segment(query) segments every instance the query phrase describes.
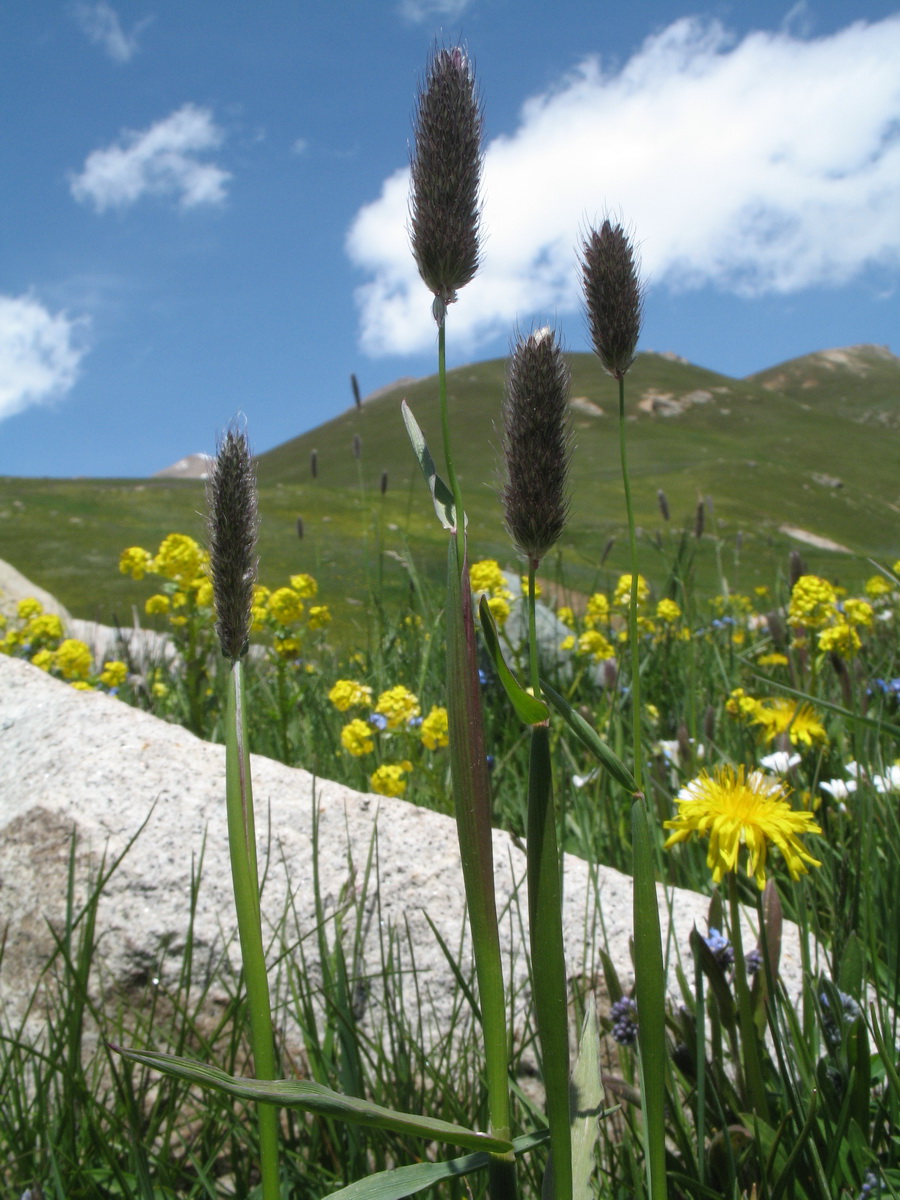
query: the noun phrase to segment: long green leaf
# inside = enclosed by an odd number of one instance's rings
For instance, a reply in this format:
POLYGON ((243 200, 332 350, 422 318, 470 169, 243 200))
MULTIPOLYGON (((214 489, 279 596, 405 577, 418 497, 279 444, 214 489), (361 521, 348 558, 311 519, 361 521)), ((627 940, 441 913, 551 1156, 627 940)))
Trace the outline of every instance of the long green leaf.
POLYGON ((533 726, 546 721, 549 715, 549 710, 543 702, 523 689, 509 669, 504 659, 500 645, 493 616, 486 596, 482 595, 479 604, 479 614, 485 646, 502 685, 518 717, 526 724, 533 726))
POLYGON ((641 800, 632 805, 634 960, 638 1017, 639 1059, 648 1193, 650 1200, 666 1200, 665 1113, 666 1042, 665 1031, 665 978, 656 886, 646 814, 641 800))
MULTIPOLYGON (((448 1179, 461 1177, 489 1166, 490 1155, 481 1152, 442 1162, 422 1162, 403 1166, 371 1175, 328 1195, 327 1200, 399 1200, 432 1187, 448 1179)), ((544 1142, 548 1136, 547 1131, 539 1131, 515 1139, 512 1144, 512 1152, 517 1155, 527 1152, 544 1142)))
MULTIPOLYGON (((900 736, 900 726, 879 718, 874 718, 855 712, 835 703, 793 688, 777 680, 771 679, 754 671, 752 678, 770 687, 842 717, 849 721, 854 722, 896 738, 900 736)), ((749 666, 755 665, 744 659, 745 664, 749 666)))
POLYGON ((413 450, 429 488, 437 516, 445 529, 456 530, 456 515, 453 495, 449 488, 437 473, 434 462, 422 432, 406 401, 401 402, 401 412, 413 450))
POLYGON ((166 1074, 246 1100, 295 1108, 355 1124, 418 1136, 454 1145, 502 1154, 512 1151, 512 1142, 438 1119, 395 1111, 359 1098, 345 1096, 323 1085, 307 1080, 261 1080, 232 1076, 218 1068, 187 1059, 155 1052, 115 1048, 127 1059, 152 1067, 166 1074))
POLYGON ((620 785, 633 795, 639 794, 639 788, 633 775, 619 758, 602 740, 599 735, 587 721, 569 705, 568 701, 551 687, 545 680, 541 679, 541 690, 556 711, 566 722, 585 747, 595 755, 607 770, 620 785))

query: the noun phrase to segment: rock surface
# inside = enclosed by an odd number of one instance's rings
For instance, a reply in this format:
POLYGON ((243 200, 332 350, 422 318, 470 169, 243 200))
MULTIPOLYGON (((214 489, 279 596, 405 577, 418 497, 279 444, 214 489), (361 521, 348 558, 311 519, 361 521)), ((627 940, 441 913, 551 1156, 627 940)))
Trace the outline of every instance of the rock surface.
MULTIPOLYGON (((170 979, 178 969, 186 935, 192 868, 204 854, 194 931, 198 971, 226 945, 233 964, 237 959, 224 807, 224 749, 103 694, 79 692, 21 661, 0 656, 0 928, 9 927, 0 983, 0 1016, 5 1024, 19 1017, 53 945, 48 923, 60 927, 65 912, 67 867, 72 834, 77 837, 77 869, 80 893, 90 864, 120 855, 147 822, 103 892, 97 925, 105 981, 122 989, 152 978, 170 979)), ((367 974, 379 975, 379 932, 391 927, 412 938, 419 986, 430 998, 436 1023, 446 1020, 452 1003, 453 979, 428 920, 455 950, 463 931, 463 892, 454 822, 400 800, 359 793, 254 755, 252 773, 261 861, 267 853, 267 812, 271 823, 271 845, 263 901, 264 921, 276 927, 291 891, 302 933, 315 929, 312 832, 314 805, 318 806, 318 859, 321 891, 330 916, 347 883, 359 893, 371 842, 377 836, 377 878, 373 874, 364 906, 373 917, 364 948, 367 974), (359 873, 351 880, 350 859, 359 873)), ((569 976, 598 974, 597 948, 605 945, 626 987, 630 982, 631 880, 618 872, 565 857, 565 927, 569 976)), ((528 973, 519 925, 524 913, 524 853, 505 832, 494 832, 494 854, 504 958, 523 1009, 528 973)), ((694 924, 706 932, 707 898, 681 889, 669 894, 673 924, 672 943, 666 942, 670 906, 659 889, 663 936, 670 952, 688 956, 688 937, 694 924)), ((791 995, 799 991, 800 961, 796 928, 785 925, 782 973, 791 995)), ((307 939, 310 969, 316 971, 315 936, 307 939)), ((378 1021, 377 981, 369 1006, 370 1019, 378 1021)), ((404 978, 408 998, 415 993, 411 972, 404 978)), ((670 993, 677 994, 674 971, 669 969, 670 993)))

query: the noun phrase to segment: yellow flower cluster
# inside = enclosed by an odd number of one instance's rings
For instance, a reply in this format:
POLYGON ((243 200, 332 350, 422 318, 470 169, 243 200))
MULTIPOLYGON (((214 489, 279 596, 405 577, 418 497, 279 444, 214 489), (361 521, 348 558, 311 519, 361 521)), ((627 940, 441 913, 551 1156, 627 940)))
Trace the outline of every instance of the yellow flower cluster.
MULTIPOLYGON (((850 597, 839 602, 839 596, 846 593, 817 576, 806 575, 800 577, 793 589, 789 609, 789 619, 794 626, 818 630, 817 639, 819 651, 823 654, 833 652, 847 659, 853 658, 862 649, 858 629, 872 629, 875 614, 872 604, 863 599, 850 597)), ((866 586, 866 592, 875 603, 890 592, 889 582, 881 575, 870 578, 866 586)))
MULTIPOLYGON (((612 604, 613 608, 629 608, 632 585, 632 574, 622 574, 619 579, 615 589, 612 604)), ((637 601, 639 606, 646 604, 650 597, 650 591, 648 583, 642 575, 638 575, 637 586, 637 601)))
POLYGON ((360 757, 372 752, 375 744, 373 739, 371 726, 359 718, 354 718, 341 729, 341 743, 343 748, 354 757, 360 757))
MULTIPOLYGON (((602 592, 596 592, 589 597, 586 608, 584 624, 587 629, 594 629, 599 625, 605 625, 609 623, 610 617, 610 605, 606 594, 602 592)), ((630 575, 629 577, 629 589, 630 587, 630 575)))
POLYGON ((352 680, 340 679, 333 686, 329 692, 328 697, 330 701, 339 712, 346 712, 350 707, 371 706, 372 688, 352 680))
POLYGON ((381 765, 370 777, 370 784, 373 791, 379 794, 390 797, 402 797, 407 787, 407 780, 403 777, 412 770, 412 764, 407 760, 397 763, 381 765))
POLYGON ((679 605, 673 600, 666 598, 659 601, 656 607, 656 616, 658 620, 664 623, 664 625, 671 626, 675 624, 681 619, 682 611, 679 605))
POLYGON ((448 714, 446 708, 435 705, 424 719, 420 731, 421 739, 426 748, 432 751, 448 746, 449 740, 448 714))
POLYGON ((577 648, 580 654, 590 655, 593 660, 597 662, 616 657, 613 647, 606 637, 597 629, 588 629, 578 637, 577 648))
MULTIPOLYGON (((471 589, 476 598, 482 594, 488 595, 488 603, 495 622, 500 629, 504 626, 510 614, 510 603, 513 598, 512 593, 507 586, 505 578, 497 560, 481 560, 471 564, 469 571, 471 589)), ((523 590, 527 591, 527 583, 523 590)))
POLYGON ((812 575, 803 575, 797 581, 792 590, 788 615, 791 624, 813 628, 820 628, 831 622, 837 613, 837 597, 833 586, 822 578, 812 575))
POLYGON ((418 698, 403 685, 398 685, 381 693, 378 698, 374 711, 386 718, 388 730, 394 730, 402 728, 421 713, 418 698))
POLYGON ((882 600, 891 593, 891 584, 883 575, 874 575, 867 580, 865 587, 866 594, 871 599, 877 601, 882 600))

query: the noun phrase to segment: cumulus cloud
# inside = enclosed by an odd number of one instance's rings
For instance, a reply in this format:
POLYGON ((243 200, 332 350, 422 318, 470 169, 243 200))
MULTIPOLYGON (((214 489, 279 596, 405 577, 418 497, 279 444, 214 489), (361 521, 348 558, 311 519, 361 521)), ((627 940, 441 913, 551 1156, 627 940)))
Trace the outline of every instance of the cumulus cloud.
POLYGON ((138 36, 150 22, 149 18, 136 24, 130 33, 126 33, 114 8, 104 0, 99 0, 95 3, 77 3, 74 8, 75 16, 83 30, 94 44, 99 44, 112 61, 122 64, 126 63, 138 52, 138 36))
POLYGON ((82 171, 70 178, 70 188, 77 201, 93 204, 98 213, 114 207, 125 208, 147 195, 176 197, 184 209, 208 205, 219 205, 224 202, 230 173, 198 156, 216 149, 224 139, 208 109, 188 104, 144 131, 124 131, 116 145, 93 151, 87 158, 82 171))
POLYGON ((63 312, 54 314, 30 296, 14 297, 0 295, 0 421, 34 405, 44 403, 61 396, 71 389, 77 379, 80 363, 87 349, 85 342, 86 322, 82 319, 73 319, 63 312))
POLYGON ((398 11, 402 17, 415 23, 420 23, 437 18, 444 18, 453 19, 461 15, 469 6, 472 0, 402 0, 398 7, 398 11))
MULTIPOLYGON (((651 285, 680 289, 708 286, 748 296, 845 283, 871 263, 900 265, 900 93, 896 65, 900 58, 900 15, 876 23, 857 22, 828 37, 808 41, 787 31, 753 32, 737 42, 719 23, 683 18, 651 38, 619 70, 606 69, 598 57, 587 58, 553 89, 524 103, 517 129, 486 146, 484 178, 486 244, 483 269, 452 313, 455 341, 470 351, 531 314, 575 311, 579 302, 576 251, 579 231, 608 211, 633 227, 651 285)), ((425 288, 417 276, 406 238, 408 168, 386 179, 380 197, 359 211, 347 235, 346 252, 368 279, 357 291, 363 349, 373 355, 416 352, 433 345, 434 329, 425 288)))

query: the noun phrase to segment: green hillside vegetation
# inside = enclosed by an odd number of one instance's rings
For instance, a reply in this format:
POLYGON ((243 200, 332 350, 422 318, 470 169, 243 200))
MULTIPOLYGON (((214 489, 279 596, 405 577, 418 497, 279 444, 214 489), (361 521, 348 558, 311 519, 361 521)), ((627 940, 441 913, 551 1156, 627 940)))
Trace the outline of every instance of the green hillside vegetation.
MULTIPOLYGON (((689 540, 700 590, 718 591, 722 573, 733 590, 770 582, 793 548, 800 551, 809 569, 852 587, 873 573, 868 558, 887 564, 898 558, 900 361, 881 347, 866 346, 809 355, 740 381, 659 353, 641 353, 628 379, 629 461, 644 572, 661 590, 682 528, 693 529, 698 500, 706 501, 704 536, 689 540), (851 555, 820 549, 786 535, 785 526, 840 543, 851 555), (667 527, 657 503, 658 488, 668 497, 672 520, 667 527)), ((261 581, 273 587, 298 570, 314 573, 339 625, 363 626, 372 593, 401 604, 409 586, 408 562, 424 577, 436 579, 443 574, 445 543, 407 441, 399 409, 405 395, 439 460, 440 440, 436 380, 429 378, 391 390, 259 456, 261 581)), ((76 616, 131 623, 133 610, 154 590, 152 579, 139 584, 118 574, 118 556, 126 545, 154 548, 172 530, 203 538, 204 488, 201 482, 160 479, 45 480, 0 478, 0 556, 59 597, 76 616)), ((586 592, 627 568, 616 422, 617 389, 590 354, 572 354, 572 413, 575 441, 572 518, 555 564, 546 564, 547 575, 559 570, 569 587, 586 592), (616 539, 602 573, 597 566, 610 539, 616 539)), ((505 362, 494 360, 457 368, 449 376, 456 460, 468 511, 471 558, 497 557, 505 567, 516 566, 496 499, 498 428, 505 362)))

